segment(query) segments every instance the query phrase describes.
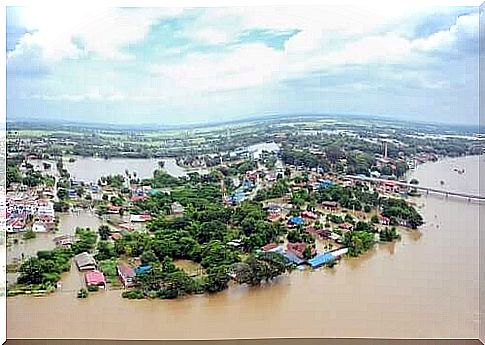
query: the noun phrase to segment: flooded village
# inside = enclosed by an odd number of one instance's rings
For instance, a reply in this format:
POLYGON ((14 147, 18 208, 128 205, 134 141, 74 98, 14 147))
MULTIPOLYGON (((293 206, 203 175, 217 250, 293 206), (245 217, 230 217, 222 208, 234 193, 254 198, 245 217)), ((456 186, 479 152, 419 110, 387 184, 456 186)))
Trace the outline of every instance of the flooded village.
MULTIPOLYGON (((12 305, 37 297, 20 295, 44 296, 54 302, 56 295, 63 299, 86 300, 103 298, 138 299, 180 299, 188 301, 199 295, 212 299, 219 293, 224 300, 235 293, 241 298, 239 285, 279 292, 278 284, 286 279, 300 281, 300 273, 331 278, 340 270, 347 272, 349 265, 363 267, 369 263, 367 257, 376 251, 420 240, 421 230, 434 220, 423 214, 423 195, 412 187, 396 183, 403 180, 413 185, 431 184, 427 177, 416 177, 413 171, 421 167, 448 161, 430 150, 413 155, 387 152, 392 145, 383 140, 377 147, 369 171, 351 171, 353 162, 344 156, 331 163, 330 153, 313 148, 311 155, 320 161, 299 156, 299 150, 273 141, 236 149, 227 153, 200 155, 194 165, 189 158, 124 158, 122 166, 113 158, 83 157, 69 154, 57 157, 40 157, 32 147, 24 152, 18 166, 22 182, 11 182, 7 192, 6 216, 7 221, 8 295, 12 305), (403 163, 408 167, 396 178, 398 167, 403 163), (83 175, 83 166, 97 166, 99 170, 87 169, 83 175), (368 176, 377 180, 363 180, 359 177, 368 176), (41 183, 28 182, 37 178, 41 183)), ((459 164, 448 169, 458 178, 463 176, 454 170, 459 164)), ((449 188, 454 184, 447 178, 449 188)))

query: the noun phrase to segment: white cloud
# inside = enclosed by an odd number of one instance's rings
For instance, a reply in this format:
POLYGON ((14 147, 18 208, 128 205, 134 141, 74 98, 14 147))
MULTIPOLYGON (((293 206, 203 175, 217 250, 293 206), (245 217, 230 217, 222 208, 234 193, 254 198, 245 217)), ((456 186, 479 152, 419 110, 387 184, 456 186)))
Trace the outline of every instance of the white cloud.
POLYGON ((7 61, 27 53, 34 47, 40 50, 42 57, 50 61, 57 61, 66 57, 71 58, 78 57, 90 51, 102 58, 115 59, 127 59, 131 57, 120 50, 128 44, 142 40, 148 32, 151 25, 158 19, 180 15, 183 9, 120 9, 112 8, 106 9, 69 6, 70 7, 53 9, 49 7, 29 7, 22 10, 22 19, 20 24, 24 26, 31 32, 24 35, 19 42, 14 50, 8 54, 7 61), (74 40, 82 41, 83 49, 74 44, 74 40))
POLYGON ((478 43, 478 36, 479 20, 478 13, 458 17, 456 23, 447 30, 442 30, 422 39, 418 39, 413 42, 413 47, 418 50, 428 52, 443 50, 448 50, 452 49, 454 45, 462 41, 476 38, 478 43))
POLYGON ((67 101, 74 102, 95 101, 99 102, 104 101, 112 102, 124 100, 125 98, 122 94, 118 92, 108 93, 101 93, 96 87, 88 92, 84 93, 74 94, 33 94, 29 96, 22 98, 29 98, 42 100, 47 101, 67 101))
POLYGON ((193 90, 202 90, 211 92, 238 89, 258 86, 269 83, 281 77, 285 72, 283 67, 284 61, 284 54, 262 44, 246 44, 226 53, 200 54, 192 54, 185 59, 173 64, 162 64, 154 67, 152 71, 157 78, 168 79, 177 88, 189 92, 193 90))
MULTIPOLYGON (((188 95, 195 97, 208 92, 227 91, 276 85, 281 80, 304 78, 314 73, 323 73, 350 65, 367 65, 384 66, 388 64, 412 65, 414 69, 433 60, 432 52, 450 49, 461 41, 474 35, 478 27, 477 15, 461 16, 450 28, 413 41, 400 33, 389 31, 389 24, 401 20, 401 16, 410 15, 414 10, 407 9, 404 15, 400 12, 389 8, 362 9, 354 7, 329 7, 311 8, 307 7, 269 8, 260 7, 256 10, 252 8, 215 8, 198 17, 181 33, 194 41, 218 45, 234 41, 239 34, 255 29, 278 31, 300 30, 285 43, 283 50, 277 50, 260 43, 246 43, 237 45, 230 49, 214 49, 210 52, 191 53, 172 62, 150 60, 145 67, 150 73, 137 76, 133 83, 136 87, 121 85, 122 93, 92 91, 64 94, 35 95, 42 100, 63 100, 75 102, 129 100, 139 102, 169 102, 175 98, 184 101, 188 95)), ((10 59, 40 54, 51 62, 65 57, 76 58, 85 53, 72 43, 73 38, 81 39, 86 50, 106 59, 124 59, 131 58, 119 49, 130 43, 142 40, 157 19, 181 15, 181 10, 168 11, 107 9, 87 12, 79 12, 75 9, 55 16, 57 21, 45 13, 24 20, 39 31, 26 35, 10 55, 10 59)), ((445 88, 447 83, 437 82, 415 75, 403 68, 399 75, 402 80, 424 88, 445 88)), ((356 90, 362 91, 375 87, 359 81, 352 87, 356 90)), ((117 81, 115 74, 113 78, 99 79, 100 86, 110 83, 117 81)), ((344 89, 351 89, 348 79, 342 84, 344 89)), ((175 53, 181 48, 170 47, 175 53)))

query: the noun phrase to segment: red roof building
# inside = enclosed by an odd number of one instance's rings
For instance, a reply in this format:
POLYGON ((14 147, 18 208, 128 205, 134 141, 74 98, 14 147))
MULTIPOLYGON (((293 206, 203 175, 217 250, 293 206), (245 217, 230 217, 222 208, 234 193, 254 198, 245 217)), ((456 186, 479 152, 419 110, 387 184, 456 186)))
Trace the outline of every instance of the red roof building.
POLYGON ((141 195, 133 195, 130 197, 130 201, 133 202, 144 200, 148 199, 147 198, 147 197, 143 195, 139 196, 141 195))
POLYGON ((343 224, 339 224, 339 228, 343 230, 351 231, 353 229, 353 225, 348 223, 341 223, 343 224))
POLYGON ((123 236, 119 233, 113 233, 112 232, 111 237, 113 240, 121 239, 122 237, 123 236))
POLYGON ((135 274, 134 269, 130 266, 124 263, 120 263, 117 267, 117 271, 123 284, 125 288, 132 287, 134 284, 134 280, 135 274))
POLYGON ((279 246, 275 243, 271 243, 264 245, 261 249, 264 251, 268 251, 273 249, 279 246))
POLYGON ((89 286, 100 286, 104 288, 106 287, 106 281, 103 273, 99 271, 96 270, 85 273, 85 278, 86 284, 89 288, 89 286))
POLYGON ((389 225, 390 223, 390 219, 387 217, 379 215, 378 217, 379 219, 379 223, 382 225, 389 225))
POLYGON ((119 213, 119 212, 121 208, 120 206, 110 205, 107 212, 110 213, 115 214, 119 213))
MULTIPOLYGON (((301 242, 299 243, 288 243, 287 247, 287 251, 297 256, 298 258, 303 259, 304 257, 303 253, 305 249, 308 244, 301 242)), ((316 249, 312 247, 311 250, 311 254, 312 258, 315 254, 316 256, 316 249)))
POLYGON ((302 214, 303 217, 309 219, 314 219, 312 220, 318 219, 318 215, 312 212, 308 211, 303 211, 302 214))

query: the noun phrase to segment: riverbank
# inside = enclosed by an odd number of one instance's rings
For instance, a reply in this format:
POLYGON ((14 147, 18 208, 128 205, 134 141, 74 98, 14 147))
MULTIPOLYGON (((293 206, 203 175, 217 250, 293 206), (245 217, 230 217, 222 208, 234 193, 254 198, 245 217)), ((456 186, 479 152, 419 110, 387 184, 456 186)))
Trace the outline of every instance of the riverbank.
MULTIPOLYGON (((379 244, 360 258, 345 258, 333 269, 322 269, 316 272, 296 271, 281 277, 272 283, 254 288, 237 285, 215 295, 197 295, 177 300, 136 301, 123 299, 118 291, 99 291, 82 300, 75 298, 76 291, 67 291, 44 297, 19 296, 7 299, 7 337, 49 337, 86 338, 86 329, 90 329, 90 337, 102 338, 193 339, 257 337, 412 337, 477 338, 478 328, 478 204, 458 199, 448 199, 435 195, 423 196, 414 201, 424 206, 418 211, 423 214, 426 224, 417 231, 403 231, 401 242, 379 244), (28 318, 30 327, 24 326, 28 318), (129 315, 120 320, 119 315, 129 315)), ((420 165, 411 175, 425 185, 440 178, 441 162, 420 165)), ((471 159, 461 157, 470 181, 465 187, 472 191, 475 186, 472 171, 479 172, 471 159)), ((447 182, 452 187, 454 179, 447 182)))

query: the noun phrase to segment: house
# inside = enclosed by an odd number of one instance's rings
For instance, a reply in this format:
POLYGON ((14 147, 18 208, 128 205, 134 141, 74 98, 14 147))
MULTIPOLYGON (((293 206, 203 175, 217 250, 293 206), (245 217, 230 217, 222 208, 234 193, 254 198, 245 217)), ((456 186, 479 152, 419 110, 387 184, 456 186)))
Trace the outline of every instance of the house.
POLYGON ((42 222, 38 221, 37 221, 33 223, 32 227, 32 231, 35 232, 47 232, 47 228, 46 227, 42 222))
POLYGON ((301 258, 300 258, 293 253, 289 251, 285 251, 283 254, 288 261, 293 264, 300 265, 304 263, 306 261, 301 258))
POLYGON ((130 197, 130 201, 133 202, 142 201, 147 199, 148 198, 144 195, 133 195, 130 197))
POLYGON ((379 223, 382 225, 389 225, 390 223, 390 218, 383 216, 379 215, 378 217, 379 219, 379 223))
POLYGON ((134 226, 129 223, 122 223, 117 226, 120 228, 120 229, 130 231, 130 232, 134 230, 134 226))
POLYGON ((266 205, 265 209, 271 214, 277 214, 281 213, 282 210, 280 205, 274 203, 270 203, 266 205))
POLYGON ((323 209, 327 210, 332 211, 332 212, 337 211, 338 207, 338 203, 334 201, 324 201, 320 204, 323 209))
POLYGON ((349 223, 341 223, 340 225, 339 223, 339 228, 344 231, 351 231, 353 229, 353 225, 349 223))
POLYGON ((40 216, 47 216, 54 217, 55 215, 54 206, 53 202, 43 199, 41 199, 37 201, 37 215, 40 216))
POLYGON ((376 178, 380 178, 381 176, 380 172, 376 171, 371 171, 370 173, 371 177, 376 178))
POLYGON ((319 188, 325 189, 333 185, 334 183, 335 182, 329 179, 324 179, 319 181, 319 188))
POLYGON ((123 284, 125 288, 128 288, 134 286, 135 271, 132 267, 124 263, 121 263, 117 265, 117 271, 123 284))
POLYGON ((72 244, 74 241, 73 236, 69 235, 62 235, 55 237, 53 240, 57 247, 70 248, 72 244))
POLYGON ((238 239, 237 239, 230 241, 226 244, 233 247, 238 248, 242 246, 242 240, 238 239))
POLYGON ((117 240, 122 238, 122 235, 119 233, 113 233, 112 232, 111 237, 113 240, 117 240))
POLYGON ((303 218, 315 220, 318 219, 318 215, 310 211, 304 211, 303 210, 302 215, 303 218))
MULTIPOLYGON (((286 252, 289 252, 295 255, 300 259, 304 259, 304 255, 303 254, 308 244, 301 242, 299 243, 288 243, 286 252)), ((316 254, 316 249, 312 247, 311 248, 311 256, 317 255, 316 254)))
POLYGON ((135 271, 134 269, 136 275, 147 272, 148 271, 152 268, 151 267, 150 265, 141 265, 137 267, 136 266, 135 271))
POLYGON ((260 250, 262 250, 266 252, 267 252, 278 247, 279 246, 275 243, 269 243, 260 248, 262 249, 260 250))
POLYGON ((185 208, 178 202, 173 202, 171 206, 171 213, 174 215, 178 215, 176 216, 182 215, 184 214, 185 208))
POLYGON ((77 197, 77 193, 75 189, 68 189, 68 194, 69 198, 75 198, 77 197))
POLYGON ((312 267, 310 268, 315 269, 324 265, 332 262, 335 260, 335 256, 329 253, 322 253, 324 254, 320 254, 309 260, 306 262, 312 267))
POLYGON ((329 252, 329 254, 333 255, 335 258, 339 258, 340 257, 348 252, 348 248, 340 248, 329 252))
POLYGON ((49 215, 44 215, 40 217, 39 221, 43 224, 47 231, 50 231, 54 229, 55 227, 55 222, 54 217, 53 217, 49 215))
POLYGON ((75 256, 74 258, 76 265, 80 271, 93 270, 96 268, 96 262, 93 256, 87 252, 83 252, 75 256))
POLYGON ((294 216, 289 219, 288 224, 293 226, 302 225, 305 223, 304 219, 302 217, 298 216, 294 216))
POLYGON ((133 222, 143 222, 151 220, 151 216, 146 214, 141 214, 143 215, 130 215, 130 221, 133 222))
POLYGON ((7 223, 7 232, 12 233, 23 231, 25 228, 25 223, 24 219, 20 218, 10 218, 7 223))
POLYGON ((99 271, 95 270, 85 273, 85 280, 86 284, 88 287, 92 286, 96 286, 104 288, 106 288, 106 281, 103 273, 99 271))
POLYGON ((282 215, 277 213, 270 213, 267 217, 268 220, 272 222, 274 222, 278 220, 282 217, 282 215))
POLYGON ((121 207, 120 206, 110 205, 108 208, 107 213, 112 214, 119 214, 119 213, 121 209, 121 207))

